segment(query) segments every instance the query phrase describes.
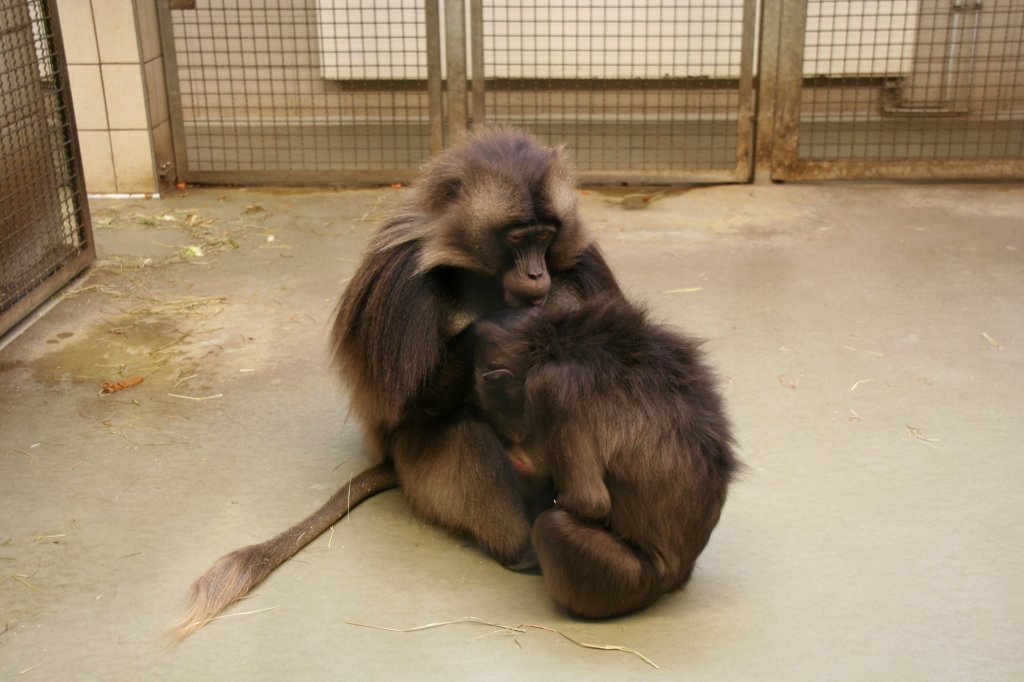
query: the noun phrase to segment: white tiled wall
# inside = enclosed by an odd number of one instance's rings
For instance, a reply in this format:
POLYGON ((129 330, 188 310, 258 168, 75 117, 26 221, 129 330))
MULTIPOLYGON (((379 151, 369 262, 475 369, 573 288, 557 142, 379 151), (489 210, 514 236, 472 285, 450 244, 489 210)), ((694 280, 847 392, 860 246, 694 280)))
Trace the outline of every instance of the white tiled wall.
POLYGON ((87 188, 89 193, 154 193, 159 191, 158 165, 171 158, 170 134, 155 0, 57 0, 87 188))

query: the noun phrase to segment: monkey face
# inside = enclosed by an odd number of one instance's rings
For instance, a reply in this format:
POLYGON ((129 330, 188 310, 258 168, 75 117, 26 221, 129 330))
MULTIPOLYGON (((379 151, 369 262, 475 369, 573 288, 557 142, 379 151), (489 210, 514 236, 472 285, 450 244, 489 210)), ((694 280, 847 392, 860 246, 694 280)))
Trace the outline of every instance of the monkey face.
POLYGON ((557 235, 556 227, 544 224, 508 228, 501 236, 506 255, 506 268, 501 276, 504 304, 514 308, 543 305, 550 290, 551 281, 546 260, 547 249, 557 235))
MULTIPOLYGON (((514 443, 521 443, 525 437, 524 380, 516 374, 516 357, 520 349, 513 340, 509 331, 503 328, 501 324, 493 319, 478 321, 474 326, 476 345, 474 363, 475 393, 476 402, 486 417, 502 437, 514 443)), ((513 314, 508 311, 491 317, 502 319, 513 314)))
POLYGON ((509 369, 500 367, 486 371, 479 369, 476 387, 477 400, 484 413, 500 435, 514 443, 521 443, 525 436, 523 384, 509 369))
POLYGON ((545 147, 523 133, 497 129, 474 136, 469 142, 442 155, 428 169, 410 206, 410 214, 424 214, 421 251, 417 268, 421 273, 441 266, 470 272, 500 287, 499 295, 490 309, 538 307, 544 304, 551 289, 551 277, 574 267, 591 241, 579 219, 574 179, 561 149, 545 147))

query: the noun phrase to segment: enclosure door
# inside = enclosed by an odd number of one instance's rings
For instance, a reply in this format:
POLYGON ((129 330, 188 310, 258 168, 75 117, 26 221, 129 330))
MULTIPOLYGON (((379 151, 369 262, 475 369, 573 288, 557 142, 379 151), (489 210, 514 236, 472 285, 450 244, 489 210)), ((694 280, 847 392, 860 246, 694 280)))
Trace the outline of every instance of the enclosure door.
POLYGON ((584 181, 645 183, 730 182, 750 180, 754 102, 753 82, 756 9, 754 0, 590 0, 586 2, 521 3, 514 0, 477 0, 470 5, 481 18, 474 25, 472 72, 484 74, 484 92, 473 99, 488 123, 526 128, 547 141, 566 144, 584 181))
POLYGON ((229 0, 159 4, 177 177, 188 182, 255 184, 302 184, 398 181, 412 177, 431 152, 431 118, 440 120, 441 112, 429 113, 439 91, 428 89, 428 48, 427 11, 437 5, 419 0, 376 1, 370 0, 253 0, 243 3, 229 0))
POLYGON ((1003 178, 1024 176, 1024 42, 1024 0, 883 0, 875 3, 838 0, 781 0, 778 78, 771 172, 772 179, 865 178, 1003 178))
POLYGON ((59 28, 53 3, 40 0, 0 0, 0 205, 0 334, 6 331, 88 265, 95 258, 93 245, 59 28))
POLYGON ((241 5, 230 0, 160 4, 178 178, 191 182, 251 183, 388 182, 410 178, 427 157, 484 123, 520 126, 551 143, 565 143, 586 181, 617 182, 746 181, 751 173, 755 0, 590 0, 586 2, 521 3, 502 0, 254 0, 241 5))

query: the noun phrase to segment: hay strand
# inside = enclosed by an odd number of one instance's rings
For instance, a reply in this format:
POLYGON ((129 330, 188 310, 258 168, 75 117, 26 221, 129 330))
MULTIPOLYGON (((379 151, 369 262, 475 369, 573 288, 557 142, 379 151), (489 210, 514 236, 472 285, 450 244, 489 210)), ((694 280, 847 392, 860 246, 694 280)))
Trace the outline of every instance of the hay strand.
POLYGON ((634 649, 627 647, 616 645, 602 645, 582 642, 573 638, 558 630, 544 626, 532 624, 524 624, 520 627, 527 628, 533 628, 542 630, 560 635, 568 641, 580 647, 590 649, 609 651, 618 651, 628 653, 636 656, 640 658, 645 662, 658 670, 661 668, 645 655, 634 649))
POLYGON ((166 394, 171 397, 188 400, 197 401, 204 401, 223 397, 223 394, 217 394, 206 396, 199 397, 183 395, 179 394, 171 393, 166 394))
POLYGON ((370 629, 400 633, 413 633, 456 624, 469 623, 495 628, 508 633, 523 634, 526 628, 530 628, 544 631, 559 635, 574 645, 587 649, 606 651, 616 651, 630 654, 638 657, 653 668, 660 669, 652 660, 637 650, 628 647, 617 645, 606 645, 583 642, 572 637, 559 630, 542 625, 532 624, 523 624, 514 627, 485 621, 476 617, 464 617, 455 620, 436 622, 410 628, 393 628, 346 621, 346 624, 370 629))
POLYGON ((500 629, 511 632, 524 633, 522 629, 504 625, 484 621, 476 617, 464 617, 455 620, 431 623, 425 625, 402 629, 403 628, 392 628, 346 621, 347 624, 359 627, 390 632, 403 633, 409 633, 422 631, 440 627, 464 623, 472 623, 500 629))
POLYGON ((938 438, 927 437, 923 435, 922 429, 906 424, 905 426, 909 437, 916 439, 930 445, 934 446, 939 440, 938 438))

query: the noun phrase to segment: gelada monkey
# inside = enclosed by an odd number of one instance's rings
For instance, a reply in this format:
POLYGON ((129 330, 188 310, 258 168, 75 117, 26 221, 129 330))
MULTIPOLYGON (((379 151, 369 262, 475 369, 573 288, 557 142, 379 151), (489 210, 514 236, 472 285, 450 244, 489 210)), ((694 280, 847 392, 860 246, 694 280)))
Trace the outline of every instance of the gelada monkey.
POLYGON ((501 439, 468 400, 473 391, 473 349, 468 327, 481 316, 505 308, 542 306, 567 310, 598 294, 620 292, 615 279, 578 215, 576 186, 562 149, 545 147, 524 133, 505 129, 483 131, 433 160, 403 203, 376 233, 343 296, 333 328, 333 357, 349 390, 351 405, 378 463, 344 486, 315 513, 268 541, 239 549, 219 559, 191 588, 188 613, 173 634, 183 639, 245 593, 364 498, 399 485, 414 512, 423 519, 472 538, 507 567, 525 570, 537 565, 530 539, 532 502, 523 498, 501 439))
POLYGON ((510 311, 477 322, 476 389, 478 405, 506 441, 517 469, 527 476, 553 476, 557 497, 554 508, 539 513, 531 534, 547 589, 556 602, 575 615, 596 618, 618 615, 646 607, 663 594, 684 586, 718 521, 736 465, 730 430, 713 377, 693 340, 649 321, 646 313, 620 296, 595 298, 572 310, 545 309, 510 311))

